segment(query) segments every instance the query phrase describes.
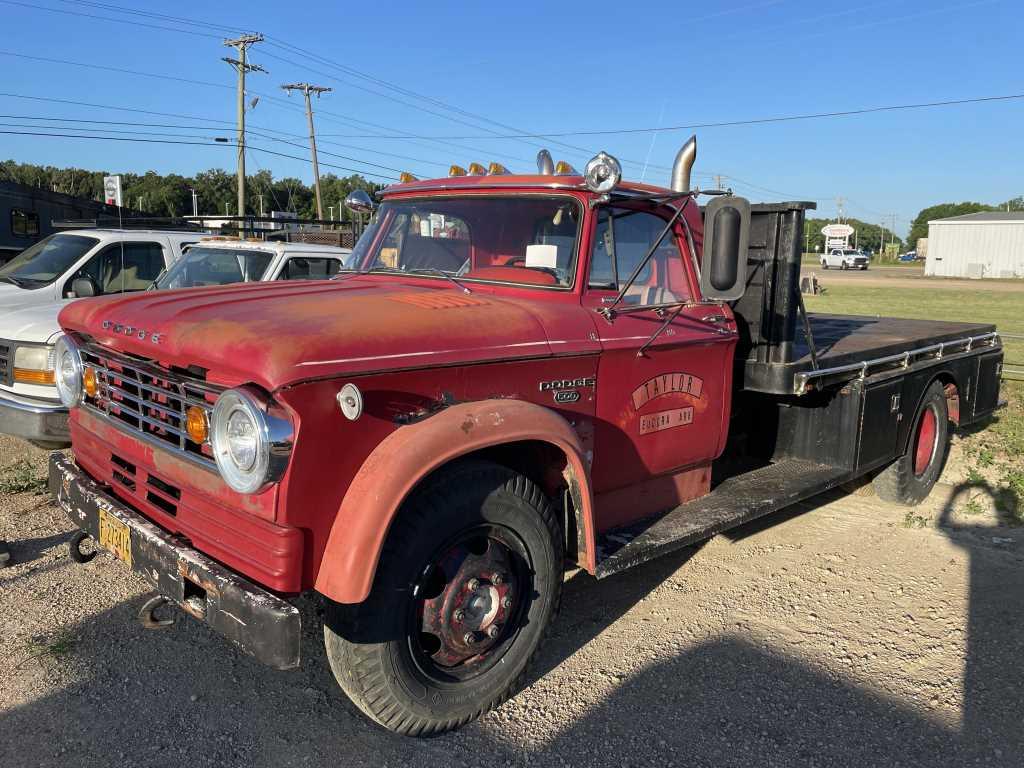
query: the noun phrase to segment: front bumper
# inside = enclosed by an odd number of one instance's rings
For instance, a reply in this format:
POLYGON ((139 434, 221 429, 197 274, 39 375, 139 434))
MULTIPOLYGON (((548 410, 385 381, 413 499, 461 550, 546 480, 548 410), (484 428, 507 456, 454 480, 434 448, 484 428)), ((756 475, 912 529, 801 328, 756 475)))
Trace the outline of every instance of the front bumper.
POLYGON ((52 495, 74 524, 99 542, 100 513, 126 526, 129 532, 130 568, 141 575, 158 591, 188 613, 204 622, 265 664, 278 669, 296 668, 300 659, 301 619, 295 606, 247 580, 192 548, 183 540, 172 536, 108 494, 71 460, 58 452, 50 457, 49 486, 52 495))
POLYGON ((0 396, 0 432, 25 439, 65 445, 70 445, 70 436, 68 424, 68 409, 61 404, 26 398, 4 391, 0 396))

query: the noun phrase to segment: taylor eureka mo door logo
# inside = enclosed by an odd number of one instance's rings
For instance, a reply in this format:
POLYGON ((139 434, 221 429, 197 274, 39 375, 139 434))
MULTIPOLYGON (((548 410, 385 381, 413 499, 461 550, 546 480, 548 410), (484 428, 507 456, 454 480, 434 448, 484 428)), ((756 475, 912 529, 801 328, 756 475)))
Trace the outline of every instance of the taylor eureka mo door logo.
MULTIPOLYGON (((631 397, 634 408, 637 412, 652 401, 660 397, 671 394, 685 394, 697 399, 702 398, 703 388, 703 380, 699 377, 683 372, 673 372, 659 375, 648 380, 634 390, 631 397)), ((642 435, 688 425, 692 423, 694 415, 693 405, 639 415, 639 433, 642 435)))

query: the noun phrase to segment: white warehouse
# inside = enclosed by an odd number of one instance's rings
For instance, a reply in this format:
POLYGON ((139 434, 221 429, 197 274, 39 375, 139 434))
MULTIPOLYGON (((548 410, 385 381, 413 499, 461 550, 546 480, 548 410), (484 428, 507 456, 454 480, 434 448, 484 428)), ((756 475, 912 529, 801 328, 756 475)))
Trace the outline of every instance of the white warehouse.
POLYGON ((1024 211, 1005 212, 993 211, 963 215, 929 222, 928 241, 925 274, 931 276, 982 278, 1024 278, 1024 211))

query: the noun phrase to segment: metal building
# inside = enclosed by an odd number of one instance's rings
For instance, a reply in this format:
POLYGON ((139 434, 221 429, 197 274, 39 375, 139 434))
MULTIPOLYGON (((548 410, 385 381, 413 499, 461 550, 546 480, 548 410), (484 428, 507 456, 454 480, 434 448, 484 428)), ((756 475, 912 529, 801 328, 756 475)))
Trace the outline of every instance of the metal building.
POLYGON ((982 278, 1024 278, 1024 211, 1005 212, 993 211, 976 213, 929 221, 928 240, 925 274, 931 276, 982 278))

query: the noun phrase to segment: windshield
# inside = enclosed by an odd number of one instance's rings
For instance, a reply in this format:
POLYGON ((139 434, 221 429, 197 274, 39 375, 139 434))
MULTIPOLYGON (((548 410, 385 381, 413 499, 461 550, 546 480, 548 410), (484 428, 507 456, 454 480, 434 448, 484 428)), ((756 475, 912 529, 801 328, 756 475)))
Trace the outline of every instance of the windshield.
POLYGON ((190 248, 167 272, 157 279, 154 285, 155 289, 165 289, 225 285, 233 283, 258 281, 262 279, 274 255, 267 251, 209 247, 198 245, 190 248))
POLYGON ((577 200, 568 197, 512 196, 447 197, 384 202, 377 213, 374 224, 365 232, 354 250, 352 262, 360 270, 456 276, 461 280, 481 280, 556 287, 571 287, 575 270, 581 210, 577 200))
POLYGON ((79 235, 61 234, 54 234, 29 247, 0 269, 0 281, 14 284, 24 288, 36 288, 50 284, 67 271, 98 243, 98 239, 79 235))

